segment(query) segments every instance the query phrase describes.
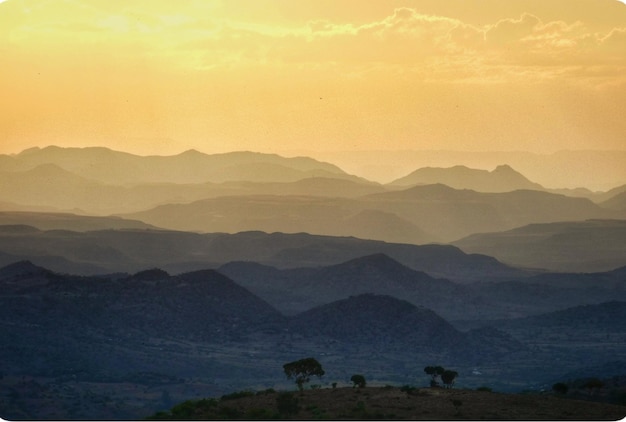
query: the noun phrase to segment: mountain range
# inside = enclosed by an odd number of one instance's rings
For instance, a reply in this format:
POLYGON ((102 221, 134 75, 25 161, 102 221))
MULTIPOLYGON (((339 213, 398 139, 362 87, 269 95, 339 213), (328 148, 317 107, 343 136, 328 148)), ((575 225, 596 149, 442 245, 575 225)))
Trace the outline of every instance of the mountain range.
POLYGON ((375 254, 354 259, 339 264, 315 268, 305 268, 279 269, 251 262, 233 262, 220 266, 218 270, 260 297, 285 314, 291 315, 344 298, 368 293, 390 295, 406 300, 414 305, 431 309, 450 321, 465 320, 479 320, 528 316, 584 304, 593 304, 616 300, 626 300, 624 268, 608 272, 579 274, 565 273, 551 273, 500 280, 467 282, 461 283, 441 278, 434 278, 425 273, 414 270, 383 254, 375 254))
POLYGON ((432 276, 464 281, 480 279, 508 278, 523 275, 523 271, 504 265, 490 257, 477 254, 467 255, 456 247, 447 245, 420 245, 398 244, 347 237, 316 236, 304 233, 293 234, 253 232, 244 232, 235 234, 217 233, 203 234, 163 230, 141 229, 100 230, 81 232, 67 228, 62 230, 40 230, 30 226, 0 226, 0 262, 5 264, 26 259, 61 272, 87 274, 101 274, 113 272, 135 272, 158 263, 161 268, 173 272, 183 272, 219 266, 232 261, 251 261, 280 268, 311 267, 336 264, 366 255, 384 253, 411 268, 426 272, 432 276))
POLYGON ((507 165, 502 165, 498 166, 492 171, 473 169, 461 165, 448 168, 442 168, 426 167, 418 169, 408 175, 390 182, 388 186, 400 186, 407 187, 419 185, 444 184, 455 189, 468 189, 481 192, 508 192, 514 190, 545 190, 540 184, 532 182, 518 172, 517 172, 507 165))
MULTIPOLYGON (((319 357, 330 379, 348 379, 352 373, 366 371, 368 380, 402 383, 424 377, 423 367, 434 362, 459 370, 461 385, 478 387, 488 380, 501 388, 513 388, 521 383, 534 383, 586 364, 626 358, 619 344, 624 328, 611 328, 611 322, 623 315, 625 302, 606 302, 571 310, 560 309, 523 319, 494 320, 470 329, 460 329, 429 309, 389 295, 365 293, 339 299, 291 316, 284 316, 264 300, 216 270, 203 270, 171 275, 157 267, 129 274, 89 277, 60 274, 24 261, 0 268, 0 334, 5 341, 0 351, 0 369, 7 384, 19 379, 3 398, 3 409, 34 418, 50 418, 53 409, 57 418, 93 418, 114 414, 118 418, 137 418, 145 409, 199 395, 224 393, 247 385, 283 386, 281 365, 305 354, 319 357), (52 397, 57 405, 22 407, 19 390, 43 402, 52 397), (566 338, 559 340, 559 321, 570 321, 566 338), (585 341, 570 341, 596 329, 599 333, 585 341), (72 406, 80 398, 81 407, 72 406)), ((380 273, 379 265, 398 265, 379 255, 346 263, 345 269, 334 267, 338 274, 352 267, 355 274, 380 273)), ((344 277, 344 285, 359 283, 344 277)))
POLYGON ((459 166, 448 168, 422 168, 385 186, 345 173, 335 165, 303 157, 287 158, 276 155, 247 152, 208 155, 193 150, 174 156, 139 156, 101 148, 62 148, 52 147, 28 149, 17 155, 0 155, 0 194, 3 199, 0 209, 7 211, 50 211, 103 216, 114 214, 142 221, 150 225, 174 230, 233 233, 258 230, 267 232, 306 233, 334 236, 349 236, 399 243, 419 244, 456 241, 472 234, 509 230, 529 224, 592 219, 624 219, 626 210, 620 203, 623 186, 604 193, 569 191, 565 195, 544 189, 507 165, 501 165, 491 172, 459 166), (579 193, 587 198, 573 197, 579 193))
POLYGON ((626 254, 626 220, 587 220, 586 221, 566 222, 543 224, 533 224, 502 232, 475 234, 452 243, 469 253, 480 253, 495 257, 504 262, 517 267, 540 268, 555 271, 607 271, 623 265, 626 254))
POLYGON ((281 195, 259 195, 218 197, 185 204, 169 204, 140 212, 121 215, 127 218, 137 219, 153 225, 176 230, 231 233, 253 230, 294 233, 303 231, 314 234, 345 236, 349 235, 386 241, 418 244, 439 241, 453 241, 474 233, 501 231, 533 223, 582 220, 594 218, 623 218, 624 212, 604 209, 587 199, 570 197, 538 191, 523 190, 501 193, 488 193, 455 189, 440 184, 419 186, 397 191, 371 194, 355 198, 335 198, 281 195))
POLYGON ((116 151, 101 147, 77 148, 64 148, 51 146, 43 148, 32 148, 15 155, 0 155, 0 170, 13 172, 30 170, 42 165, 52 164, 86 179, 114 185, 127 185, 149 183, 165 183, 188 184, 211 182, 217 183, 225 181, 247 180, 285 182, 298 180, 309 177, 320 177, 329 176, 340 178, 359 179, 348 175, 336 166, 306 157, 285 158, 277 155, 249 152, 237 152, 209 155, 193 150, 189 150, 177 155, 169 156, 142 156, 116 151))

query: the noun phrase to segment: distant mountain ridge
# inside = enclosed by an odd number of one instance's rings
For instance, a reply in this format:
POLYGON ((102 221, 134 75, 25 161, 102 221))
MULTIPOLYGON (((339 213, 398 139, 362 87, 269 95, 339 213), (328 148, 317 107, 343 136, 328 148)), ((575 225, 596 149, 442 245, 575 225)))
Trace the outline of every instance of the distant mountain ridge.
POLYGON ((335 165, 318 161, 308 157, 285 158, 275 154, 267 154, 244 151, 209 155, 193 150, 170 156, 139 156, 102 147, 66 148, 50 146, 43 148, 32 148, 11 156, 0 156, 0 171, 26 171, 45 164, 52 164, 84 178, 107 184, 123 185, 145 183, 197 183, 247 180, 288 182, 308 177, 321 176, 359 180, 365 180, 348 175, 335 165), (251 179, 251 171, 255 177, 251 179))
POLYGON ((177 230, 232 233, 255 230, 290 233, 307 232, 312 234, 350 236, 395 242, 420 244, 435 242, 450 242, 475 233, 507 230, 532 223, 584 220, 594 218, 626 218, 624 211, 605 209, 585 198, 575 198, 534 190, 521 190, 499 193, 488 193, 455 189, 442 184, 413 186, 407 189, 375 193, 353 198, 335 198, 289 195, 245 195, 216 197, 183 204, 167 204, 144 211, 121 215, 127 218, 137 219, 156 226, 177 230))
POLYGON ((471 331, 466 333, 459 331, 436 313, 426 308, 420 308, 406 301, 387 295, 361 294, 320 306, 297 315, 289 320, 289 330, 293 332, 304 333, 305 337, 318 338, 321 342, 325 338, 356 345, 366 344, 374 353, 394 349, 404 350, 408 347, 415 352, 438 354, 442 358, 446 356, 460 358, 497 356, 525 349, 523 345, 502 332, 471 331), (490 345, 493 337, 500 337, 499 345, 497 349, 490 345))
POLYGON ((397 244, 346 237, 316 236, 303 233, 295 234, 252 232, 233 234, 217 233, 203 234, 162 230, 140 230, 136 229, 88 231, 84 232, 65 230, 42 231, 29 226, 23 226, 18 230, 13 226, 0 226, 0 265, 26 259, 61 272, 85 274, 100 274, 114 272, 135 272, 158 263, 161 268, 171 272, 183 272, 217 266, 233 261, 252 261, 282 268, 311 267, 336 264, 367 255, 383 253, 410 267, 435 276, 459 280, 486 279, 520 276, 525 272, 504 265, 492 258, 484 255, 467 255, 454 246, 397 244))
POLYGON ((427 167, 418 169, 408 175, 390 182, 388 186, 402 186, 406 187, 410 186, 419 185, 444 184, 455 189, 468 189, 481 192, 506 192, 523 189, 538 190, 545 190, 540 184, 532 182, 518 172, 514 170, 508 165, 499 165, 492 171, 473 169, 460 165, 448 168, 443 168, 427 167))
POLYGON ((357 258, 338 264, 315 268, 279 269, 250 262, 233 262, 220 266, 218 270, 268 302, 285 314, 292 315, 352 296, 367 294, 388 295, 405 300, 413 305, 430 309, 450 321, 470 319, 507 318, 532 315, 582 304, 594 304, 618 299, 626 301, 626 289, 620 271, 603 273, 573 274, 550 273, 495 281, 476 281, 471 284, 455 282, 442 278, 434 278, 422 272, 413 270, 384 254, 375 254, 357 258))
POLYGON ((366 294, 376 294, 389 295, 407 300, 416 305, 428 307, 443 315, 449 315, 448 311, 452 309, 460 314, 467 310, 464 306, 449 307, 449 304, 457 302, 457 298, 467 294, 462 286, 443 279, 436 279, 423 272, 411 269, 382 253, 352 259, 342 263, 318 268, 300 268, 279 270, 275 268, 246 262, 232 262, 219 267, 218 270, 266 300, 283 313, 293 314, 351 296, 366 294))
POLYGON ((480 253, 493 256, 512 265, 558 271, 605 271, 626 265, 626 219, 614 220, 592 219, 592 220, 535 224, 528 225, 504 232, 475 234, 452 243, 469 253, 480 253))
POLYGON ((242 152, 208 155, 193 150, 174 156, 138 156, 102 148, 69 148, 48 147, 28 150, 16 155, 0 155, 0 195, 7 204, 6 210, 31 210, 35 207, 47 207, 55 210, 102 214, 108 214, 139 211, 163 204, 189 202, 223 195, 283 194, 337 197, 352 197, 385 190, 379 184, 347 174, 334 165, 317 161, 307 157, 286 158, 273 154, 242 152))

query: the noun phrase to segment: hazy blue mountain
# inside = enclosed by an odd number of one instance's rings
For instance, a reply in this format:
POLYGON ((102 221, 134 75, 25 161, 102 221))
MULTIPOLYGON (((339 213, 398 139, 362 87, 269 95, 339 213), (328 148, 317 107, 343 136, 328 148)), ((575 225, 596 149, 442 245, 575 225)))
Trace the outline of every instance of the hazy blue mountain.
MULTIPOLYGON (((223 275, 211 270, 204 270, 172 276, 159 269, 145 270, 125 278, 112 279, 99 277, 82 277, 55 273, 23 261, 0 269, 0 282, 2 289, 0 296, 2 321, 18 321, 21 326, 32 324, 40 329, 49 328, 48 338, 59 337, 53 342, 62 343, 64 335, 79 340, 91 330, 93 339, 103 335, 124 337, 130 335, 136 337, 129 342, 145 341, 149 338, 211 340, 229 338, 284 323, 284 317, 262 300, 223 275)), ((30 347, 34 353, 38 346, 34 343, 30 347)))
POLYGON ((476 283, 471 286, 471 294, 474 303, 480 304, 473 315, 459 318, 460 320, 472 318, 476 320, 494 318, 487 315, 501 315, 496 318, 514 318, 544 313, 576 306, 597 304, 613 300, 626 300, 626 287, 624 283, 624 277, 610 273, 558 273, 556 274, 546 274, 525 279, 496 282, 490 282, 476 283))
POLYGON ((323 305, 297 315, 290 320, 290 331, 306 333, 306 337, 325 336, 338 341, 347 341, 357 343, 373 343, 378 347, 384 348, 397 343, 410 346, 415 349, 428 349, 440 351, 452 348, 462 342, 462 335, 451 325, 431 310, 417 307, 406 301, 387 295, 361 294, 323 305))
POLYGON ((521 276, 524 272, 504 265, 491 257, 474 254, 469 256, 454 246, 397 244, 346 237, 315 236, 307 234, 294 234, 251 232, 232 234, 217 233, 204 234, 159 230, 105 230, 82 232, 63 230, 44 231, 26 227, 16 230, 15 226, 0 226, 0 264, 26 259, 58 271, 91 274, 119 272, 135 272, 158 263, 159 267, 172 272, 183 272, 217 266, 233 261, 253 261, 282 268, 329 265, 336 264, 366 255, 384 253, 411 268, 426 272, 432 276, 464 281, 521 276))
POLYGON ((460 165, 448 168, 443 168, 427 167, 418 169, 408 175, 390 182, 388 186, 408 186, 421 185, 444 184, 455 189, 468 189, 480 192, 506 192, 523 189, 532 190, 543 190, 544 188, 539 184, 531 182, 524 176, 507 165, 500 165, 492 171, 473 169, 460 165))
POLYGON ((425 306, 448 318, 458 318, 474 309, 463 301, 468 297, 468 290, 462 286, 444 279, 436 279, 420 271, 413 270, 384 254, 380 253, 350 260, 339 264, 317 268, 280 269, 247 262, 234 262, 221 266, 218 270, 253 292, 284 313, 293 314, 321 305, 352 296, 368 293, 389 295, 402 298, 416 305, 425 306))
POLYGON ((615 333, 626 333, 626 324, 621 323, 626 320, 626 301, 610 301, 601 303, 576 306, 556 311, 534 316, 503 321, 499 325, 507 327, 526 328, 558 328, 559 330, 572 332, 584 329, 598 334, 610 332, 615 333))
POLYGON ((426 353, 438 356, 440 360, 451 359, 493 358, 523 350, 523 345, 503 332, 494 329, 480 331, 460 332, 444 319, 429 309, 415 306, 407 301, 387 295, 363 294, 353 296, 311 309, 290 319, 289 330, 295 333, 302 333, 305 338, 311 338, 320 343, 336 342, 358 348, 364 345, 374 353, 387 352, 393 350, 410 350, 416 353, 426 353))
MULTIPOLYGON (((322 363, 327 374, 322 383, 347 382, 352 374, 366 371, 367 381, 405 385, 426 385, 429 379, 423 372, 424 365, 439 364, 459 371, 458 385, 472 389, 487 383, 498 387, 498 391, 519 389, 577 368, 625 359, 623 323, 618 328, 610 321, 623 321, 624 304, 604 304, 596 311, 590 307, 519 321, 491 321, 493 326, 462 331, 427 307, 418 307, 401 298, 371 294, 355 295, 286 318, 252 292, 214 270, 203 270, 174 275, 153 266, 130 275, 86 277, 57 273, 22 260, 0 269, 0 334, 4 341, 0 353, 1 390, 5 407, 34 419, 113 418, 134 420, 169 403, 196 397, 217 397, 258 384, 259 388, 294 389, 293 382, 285 379, 282 364, 312 355, 322 363), (22 404, 26 397, 30 405, 26 410, 22 404)), ((373 272, 371 281, 385 278, 386 267, 400 276, 408 271, 381 254, 335 266, 335 270, 349 274, 373 272)))
POLYGON ((588 220, 577 222, 564 222, 544 224, 533 224, 503 232, 476 234, 452 243, 469 253, 483 253, 515 266, 539 268, 556 271, 584 271, 588 272, 603 271, 626 265, 626 220, 588 220))
POLYGON ((285 314, 293 314, 351 296, 368 293, 377 294, 386 294, 403 299, 415 305, 429 308, 450 321, 475 319, 511 318, 532 315, 578 305, 599 303, 614 299, 626 300, 626 288, 624 274, 618 270, 604 273, 547 273, 529 277, 489 282, 478 282, 463 285, 444 279, 436 279, 424 273, 409 268, 383 254, 375 254, 354 259, 340 264, 314 268, 279 269, 251 262, 231 262, 217 269, 259 296, 285 314))

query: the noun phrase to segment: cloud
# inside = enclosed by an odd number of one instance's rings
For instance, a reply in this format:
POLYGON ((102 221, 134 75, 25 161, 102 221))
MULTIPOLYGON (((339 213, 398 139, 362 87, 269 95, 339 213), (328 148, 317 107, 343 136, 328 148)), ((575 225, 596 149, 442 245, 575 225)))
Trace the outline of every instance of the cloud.
POLYGON ((10 20, 0 19, 0 26, 10 27, 10 38, 16 47, 38 48, 45 52, 54 44, 57 52, 87 51, 91 48, 150 61, 156 66, 200 72, 238 67, 252 69, 262 67, 301 70, 305 68, 334 69, 343 77, 387 70, 393 74, 417 77, 424 81, 477 82, 501 82, 509 79, 544 80, 548 78, 579 78, 585 67, 594 67, 597 81, 604 68, 606 78, 615 81, 615 72, 626 68, 626 27, 618 27, 602 32, 590 31, 583 23, 543 19, 535 14, 527 13, 477 25, 456 18, 424 13, 413 7, 398 7, 386 16, 359 23, 345 20, 315 19, 301 25, 279 26, 240 20, 237 15, 219 16, 203 2, 186 2, 175 8, 160 3, 154 7, 140 7, 138 2, 122 8, 112 7, 109 3, 96 1, 86 4, 63 0, 63 7, 53 8, 46 1, 39 4, 28 16, 16 6, 9 10, 10 20))

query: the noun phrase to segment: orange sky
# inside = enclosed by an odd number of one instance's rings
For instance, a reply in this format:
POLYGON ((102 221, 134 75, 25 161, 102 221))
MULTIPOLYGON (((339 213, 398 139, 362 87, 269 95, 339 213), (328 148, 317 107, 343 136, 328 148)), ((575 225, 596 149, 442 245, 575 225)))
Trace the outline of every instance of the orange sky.
POLYGON ((626 5, 614 0, 209 0, 6 0, 0 4, 0 153, 15 153, 32 146, 77 146, 100 145, 141 154, 175 154, 191 147, 209 153, 243 149, 266 152, 402 149, 517 150, 546 153, 564 149, 626 149, 626 5))

